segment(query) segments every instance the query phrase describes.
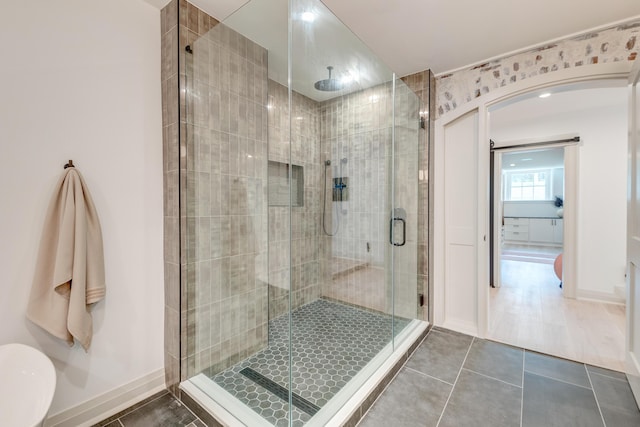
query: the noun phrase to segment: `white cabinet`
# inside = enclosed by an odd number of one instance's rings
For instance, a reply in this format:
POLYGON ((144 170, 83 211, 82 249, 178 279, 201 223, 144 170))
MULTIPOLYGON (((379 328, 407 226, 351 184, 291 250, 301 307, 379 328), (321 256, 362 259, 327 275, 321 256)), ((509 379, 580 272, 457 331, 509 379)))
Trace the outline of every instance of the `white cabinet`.
POLYGON ((525 242, 526 243, 529 239, 529 218, 504 218, 504 237, 505 241, 525 242))
POLYGON ((514 243, 540 244, 545 245, 562 245, 563 241, 563 219, 539 218, 504 218, 504 241, 514 243))
POLYGON ((563 244, 563 219, 555 219, 554 226, 554 228, 553 243, 561 245, 563 244))
POLYGON ((554 219, 540 218, 529 218, 529 225, 530 231, 529 238, 530 242, 535 243, 554 243, 554 219))

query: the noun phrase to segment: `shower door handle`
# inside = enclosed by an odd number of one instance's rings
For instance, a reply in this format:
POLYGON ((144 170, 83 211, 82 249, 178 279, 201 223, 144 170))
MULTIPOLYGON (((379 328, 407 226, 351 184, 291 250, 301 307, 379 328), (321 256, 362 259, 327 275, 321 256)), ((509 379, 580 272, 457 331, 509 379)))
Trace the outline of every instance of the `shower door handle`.
POLYGON ((401 208, 397 208, 393 210, 391 219, 390 220, 390 232, 389 239, 391 244, 395 246, 404 246, 406 242, 406 211, 401 208), (402 242, 395 242, 394 237, 394 228, 396 221, 400 221, 402 225, 402 242))

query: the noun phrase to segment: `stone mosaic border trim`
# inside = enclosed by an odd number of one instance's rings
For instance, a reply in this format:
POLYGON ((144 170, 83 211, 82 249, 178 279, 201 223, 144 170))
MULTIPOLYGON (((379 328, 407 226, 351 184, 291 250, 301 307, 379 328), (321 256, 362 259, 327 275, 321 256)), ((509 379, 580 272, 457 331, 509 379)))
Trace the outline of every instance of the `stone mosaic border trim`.
POLYGON ((520 53, 486 62, 475 66, 436 77, 436 113, 439 117, 474 99, 487 94, 494 90, 525 79, 563 69, 587 66, 595 66, 605 63, 636 60, 640 46, 640 20, 601 30, 590 32, 548 44, 520 53))

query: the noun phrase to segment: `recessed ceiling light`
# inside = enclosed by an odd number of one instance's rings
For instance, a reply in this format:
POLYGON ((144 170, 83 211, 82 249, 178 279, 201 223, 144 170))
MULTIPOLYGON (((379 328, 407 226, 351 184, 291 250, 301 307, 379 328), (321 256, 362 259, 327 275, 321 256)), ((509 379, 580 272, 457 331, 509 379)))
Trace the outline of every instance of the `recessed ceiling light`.
POLYGON ((552 93, 545 92, 547 93, 543 93, 539 95, 539 98, 546 98, 552 95, 550 94, 552 93))
POLYGON ((522 158, 521 161, 530 161, 534 159, 531 158, 522 158))
POLYGON ((511 163, 510 165, 511 167, 515 167, 517 165, 515 163, 511 163))
POLYGON ((306 22, 312 23, 316 19, 316 15, 312 12, 303 12, 301 15, 301 19, 306 22))

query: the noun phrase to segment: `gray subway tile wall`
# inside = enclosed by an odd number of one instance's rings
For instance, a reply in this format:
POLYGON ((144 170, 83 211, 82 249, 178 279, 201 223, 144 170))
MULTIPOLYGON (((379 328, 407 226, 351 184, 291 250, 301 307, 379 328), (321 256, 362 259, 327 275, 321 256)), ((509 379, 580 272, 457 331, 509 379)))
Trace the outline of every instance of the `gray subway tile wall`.
POLYGON ((180 380, 180 274, 180 221, 178 196, 179 192, 179 137, 178 130, 180 125, 178 119, 179 94, 178 87, 179 72, 178 67, 178 0, 173 0, 161 10, 161 62, 163 145, 164 228, 165 312, 164 320, 165 342, 164 354, 165 364, 165 382, 172 392, 178 392, 177 386, 180 380))
POLYGON ((217 22, 187 3, 187 35, 193 53, 184 55, 187 90, 193 93, 185 99, 187 179, 185 190, 187 194, 187 288, 194 291, 188 293, 188 335, 187 356, 188 377, 205 370, 226 368, 267 344, 266 314, 267 277, 266 264, 266 239, 261 237, 267 218, 266 193, 266 169, 255 166, 265 159, 267 139, 266 126, 266 51, 226 26, 217 22))
POLYGON ((268 160, 301 166, 304 174, 303 204, 292 207, 290 212, 287 206, 269 206, 269 224, 267 234, 269 238, 269 279, 270 318, 274 318, 289 310, 289 292, 291 292, 292 310, 317 299, 320 295, 321 282, 319 268, 320 222, 321 206, 317 201, 320 196, 322 182, 319 172, 321 168, 318 107, 316 102, 296 92, 292 93, 292 111, 290 115, 288 88, 270 79, 268 83, 268 160), (291 236, 291 253, 289 253, 289 240, 291 236), (289 273, 289 260, 291 260, 291 270, 289 273), (291 123, 291 136, 288 130, 291 123))

